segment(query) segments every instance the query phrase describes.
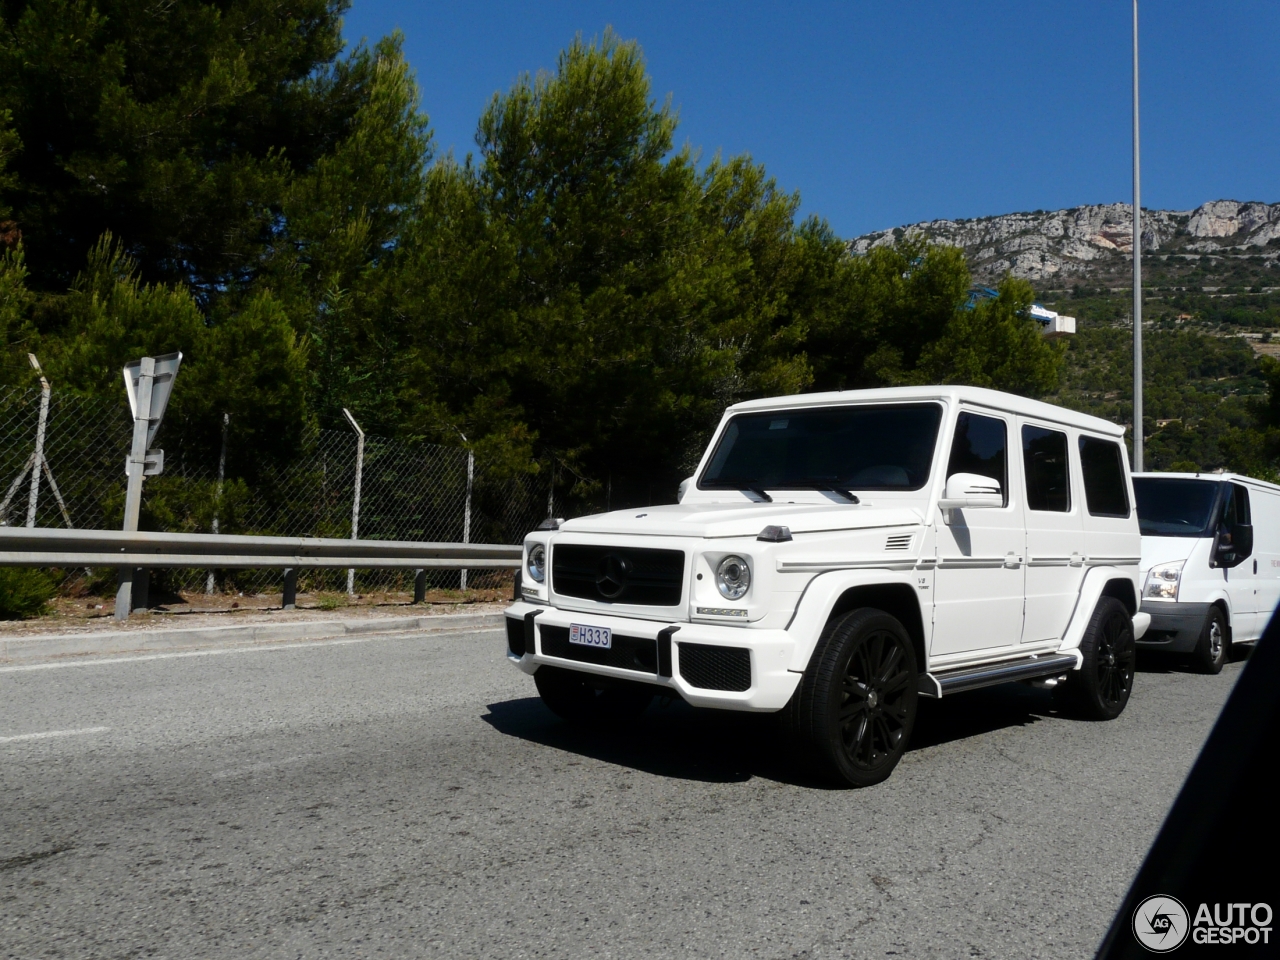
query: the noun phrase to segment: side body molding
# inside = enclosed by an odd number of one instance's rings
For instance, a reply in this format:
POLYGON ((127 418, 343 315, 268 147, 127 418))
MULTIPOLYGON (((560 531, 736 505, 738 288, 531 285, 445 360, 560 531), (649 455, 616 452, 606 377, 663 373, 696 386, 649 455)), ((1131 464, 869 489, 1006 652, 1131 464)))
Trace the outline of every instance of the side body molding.
POLYGON ((924 631, 924 646, 928 649, 932 625, 932 590, 924 591, 919 589, 915 571, 881 568, 834 571, 818 575, 810 581, 800 599, 791 621, 786 628, 787 633, 796 639, 796 645, 788 670, 802 672, 806 669, 825 626, 841 596, 850 588, 885 586, 897 588, 908 587, 915 597, 924 631))

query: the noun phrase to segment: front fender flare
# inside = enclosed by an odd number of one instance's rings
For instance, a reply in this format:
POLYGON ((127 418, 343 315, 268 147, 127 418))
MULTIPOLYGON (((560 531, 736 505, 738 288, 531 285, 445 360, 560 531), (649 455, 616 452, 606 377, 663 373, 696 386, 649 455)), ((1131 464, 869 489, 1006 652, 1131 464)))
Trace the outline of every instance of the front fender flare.
MULTIPOLYGON (((828 572, 817 575, 807 584, 786 631, 795 638, 795 646, 788 670, 803 672, 807 667, 823 630, 839 600, 848 590, 859 587, 893 586, 899 589, 907 586, 915 596, 924 633, 923 644, 927 652, 932 623, 931 606, 921 603, 918 577, 921 571, 873 568, 828 572)), ((932 577, 928 577, 928 587, 932 588, 932 577)))
MULTIPOLYGON (((1133 586, 1134 605, 1138 604, 1139 591, 1132 572, 1115 566, 1098 566, 1089 569, 1084 577, 1075 607, 1059 648, 1062 651, 1078 649, 1098 601, 1102 595, 1107 584, 1114 580, 1125 580, 1133 586)), ((1131 617, 1138 612, 1136 608, 1131 617)))

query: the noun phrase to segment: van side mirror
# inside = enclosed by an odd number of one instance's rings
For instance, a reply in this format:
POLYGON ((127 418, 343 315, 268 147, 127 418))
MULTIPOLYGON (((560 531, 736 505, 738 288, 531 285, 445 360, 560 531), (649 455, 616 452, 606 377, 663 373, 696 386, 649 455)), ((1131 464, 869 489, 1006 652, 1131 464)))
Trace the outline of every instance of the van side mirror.
POLYGON ((945 510, 960 508, 970 509, 985 508, 1001 508, 1003 504, 1003 495, 1000 482, 992 478, 968 473, 955 473, 947 479, 944 496, 939 502, 939 506, 945 510))
POLYGON ((1253 525, 1237 524, 1230 527, 1223 525, 1216 535, 1213 548, 1213 567, 1229 568, 1239 565, 1253 553, 1253 525))

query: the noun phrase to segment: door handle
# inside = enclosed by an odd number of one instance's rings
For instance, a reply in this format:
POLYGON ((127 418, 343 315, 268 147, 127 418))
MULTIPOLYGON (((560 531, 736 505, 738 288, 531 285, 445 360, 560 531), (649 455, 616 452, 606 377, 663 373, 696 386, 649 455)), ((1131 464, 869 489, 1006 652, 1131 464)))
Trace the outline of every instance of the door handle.
POLYGON ((1082 556, 1078 553, 1073 552, 1070 558, 1070 566, 1077 567, 1084 565, 1082 556))
POLYGON ((1022 562, 1022 558, 1017 556, 1011 552, 1012 553, 1007 554, 1004 560, 1004 566, 1007 568, 1014 569, 1020 566, 1022 562))

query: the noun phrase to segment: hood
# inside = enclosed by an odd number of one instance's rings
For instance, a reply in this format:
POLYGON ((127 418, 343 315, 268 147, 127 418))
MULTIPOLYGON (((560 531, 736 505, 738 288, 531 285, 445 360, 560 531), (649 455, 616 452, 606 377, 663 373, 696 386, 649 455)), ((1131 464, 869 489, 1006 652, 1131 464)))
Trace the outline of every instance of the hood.
POLYGON ((793 535, 830 531, 922 525, 923 517, 919 510, 904 506, 879 507, 867 504, 695 503, 626 509, 576 518, 561 524, 560 531, 570 533, 667 536, 701 538, 755 537, 768 525, 788 526, 793 535))
POLYGON ((1140 568, 1144 573, 1154 565, 1188 559, 1192 551, 1202 538, 1194 537, 1160 537, 1142 536, 1141 541, 1141 559, 1140 568))

